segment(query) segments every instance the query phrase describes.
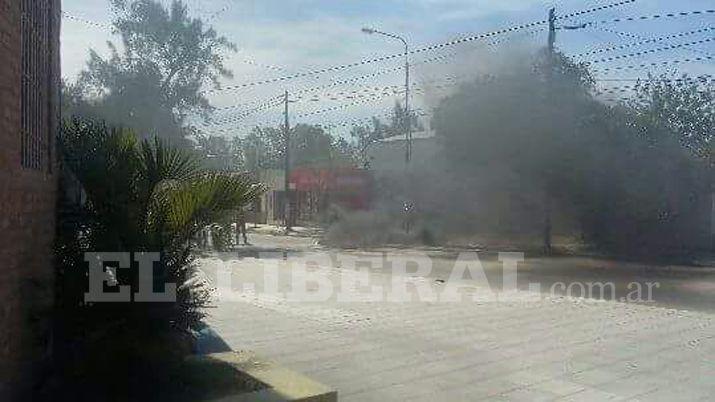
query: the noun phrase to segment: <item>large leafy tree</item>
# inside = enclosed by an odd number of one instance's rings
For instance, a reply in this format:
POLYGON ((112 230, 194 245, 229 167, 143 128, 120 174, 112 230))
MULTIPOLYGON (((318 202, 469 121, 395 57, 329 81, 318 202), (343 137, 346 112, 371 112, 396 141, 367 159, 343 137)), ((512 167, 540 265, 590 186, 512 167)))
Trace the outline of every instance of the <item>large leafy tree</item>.
POLYGON ((382 139, 390 136, 390 127, 381 122, 379 118, 373 117, 370 125, 361 125, 352 127, 350 134, 353 145, 355 156, 362 167, 370 168, 370 160, 368 152, 370 147, 371 146, 382 139))
MULTIPOLYGON (((290 138, 291 154, 291 167, 314 167, 319 168, 326 167, 347 166, 353 164, 351 147, 342 139, 333 137, 322 128, 315 125, 299 124, 291 128, 290 138)), ((280 169, 284 167, 285 134, 281 128, 269 127, 255 127, 249 135, 239 140, 245 163, 245 168, 249 171, 254 171, 258 169, 280 169)))
MULTIPOLYGON (((389 124, 381 126, 384 131, 384 136, 387 137, 401 135, 405 135, 409 126, 413 131, 420 131, 424 129, 418 117, 412 111, 409 115, 400 101, 396 101, 389 116, 389 124)), ((373 126, 377 129, 379 127, 373 126)))
POLYGON ((157 0, 111 0, 115 12, 114 29, 121 39, 121 47, 113 42, 108 42, 110 53, 106 59, 92 49, 86 70, 80 74, 78 85, 86 96, 94 100, 100 110, 96 113, 101 117, 117 124, 130 125, 145 137, 159 136, 170 139, 183 139, 187 133, 186 126, 190 115, 207 117, 212 109, 204 91, 208 88, 219 88, 221 78, 229 78, 233 75, 225 66, 225 53, 237 50, 235 45, 199 19, 190 17, 183 1, 175 0, 167 7, 157 0))
POLYGON ((222 136, 213 136, 197 135, 195 139, 197 143, 195 151, 203 159, 206 166, 214 170, 232 171, 236 172, 245 170, 245 159, 242 147, 238 137, 231 140, 222 136))
POLYGON ((678 79, 673 79, 664 75, 659 77, 650 76, 645 80, 638 83, 635 98, 628 104, 634 110, 641 126, 651 128, 650 133, 658 131, 671 138, 675 138, 683 147, 689 150, 698 158, 707 158, 712 146, 712 139, 715 132, 715 82, 705 77, 691 78, 686 75, 678 79))
POLYGON ((327 168, 352 164, 351 156, 343 153, 346 149, 344 142, 339 139, 332 136, 320 127, 314 125, 300 124, 292 128, 291 137, 292 162, 294 166, 307 166, 317 168, 327 168))
POLYGON ((272 127, 256 127, 245 137, 240 139, 241 145, 245 159, 245 166, 248 171, 257 171, 261 169, 274 168, 278 168, 282 167, 283 150, 285 146, 283 129, 272 127))
POLYGON ((658 162, 663 171, 661 176, 671 179, 664 184, 660 196, 662 200, 660 210, 661 222, 680 226, 671 231, 676 237, 670 242, 683 249, 695 249, 703 246, 703 233, 709 232, 710 248, 713 248, 713 221, 715 217, 715 180, 713 160, 713 136, 715 132, 715 84, 709 76, 693 78, 685 74, 679 78, 664 75, 650 77, 637 85, 635 97, 628 105, 633 116, 634 125, 648 142, 649 148, 660 152, 658 162), (711 219, 702 219, 709 215, 711 219))
POLYGON ((686 79, 651 78, 640 85, 633 102, 625 104, 605 104, 592 95, 593 82, 584 66, 557 55, 556 59, 507 66, 498 74, 480 78, 443 100, 436 110, 433 124, 443 147, 447 170, 432 192, 440 195, 459 190, 458 197, 449 198, 449 207, 462 213, 455 225, 469 225, 471 230, 492 233, 502 231, 512 234, 537 234, 541 225, 542 209, 553 202, 553 216, 561 233, 580 233, 588 243, 606 251, 642 257, 687 256, 704 244, 705 225, 710 203, 708 189, 712 182, 712 167, 708 163, 708 152, 712 149, 713 117, 712 89, 705 84, 686 79))
POLYGON ((377 117, 373 117, 368 125, 357 125, 352 127, 350 133, 350 138, 352 142, 350 150, 354 157, 361 166, 367 168, 371 167, 368 153, 370 147, 377 142, 388 137, 399 136, 404 136, 410 126, 413 131, 420 131, 424 130, 424 126, 418 117, 413 113, 408 117, 404 108, 400 102, 396 101, 388 117, 387 124, 377 117))
MULTIPOLYGON (((578 154, 570 151, 579 148, 576 142, 582 127, 581 117, 588 114, 593 101, 589 94, 593 81, 583 65, 577 64, 558 54, 552 59, 542 54, 536 56, 524 55, 505 64, 498 73, 478 77, 441 101, 435 110, 432 126, 442 147, 446 172, 446 178, 436 183, 446 187, 434 190, 435 195, 460 189, 460 196, 448 197, 452 208, 462 212, 467 219, 459 219, 454 225, 470 225, 470 231, 538 233, 543 230, 544 217, 547 210, 547 200, 561 197, 568 178, 565 173, 570 172, 578 154)), ((419 204, 428 204, 439 197, 433 197, 419 204)))

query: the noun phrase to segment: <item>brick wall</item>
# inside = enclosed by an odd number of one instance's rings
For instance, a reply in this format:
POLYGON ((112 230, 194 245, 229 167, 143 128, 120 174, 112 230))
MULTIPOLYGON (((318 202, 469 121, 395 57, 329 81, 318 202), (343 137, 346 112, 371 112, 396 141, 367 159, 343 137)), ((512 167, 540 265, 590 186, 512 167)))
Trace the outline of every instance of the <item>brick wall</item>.
MULTIPOLYGON (((54 157, 44 169, 23 169, 21 162, 21 15, 21 0, 0 0, 0 102, 0 401, 27 385, 47 358, 50 344, 50 319, 53 284, 52 248, 55 230, 55 195, 57 178, 54 157)), ((59 79, 59 0, 52 0, 54 21, 51 59, 54 80, 59 79)), ((54 117, 57 111, 58 88, 54 84, 50 98, 54 117)), ((58 130, 56 117, 49 126, 51 132, 58 130)))

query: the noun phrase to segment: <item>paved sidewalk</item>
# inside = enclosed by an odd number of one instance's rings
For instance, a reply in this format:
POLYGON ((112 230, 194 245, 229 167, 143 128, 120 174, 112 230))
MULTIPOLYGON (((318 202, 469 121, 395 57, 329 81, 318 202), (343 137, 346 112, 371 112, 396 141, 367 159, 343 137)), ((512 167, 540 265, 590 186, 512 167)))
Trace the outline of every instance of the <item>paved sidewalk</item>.
MULTIPOLYGON (((211 312, 210 323, 233 349, 249 349, 307 375, 338 390, 341 401, 434 401, 484 400, 527 401, 552 400, 577 401, 629 400, 666 401, 710 401, 715 393, 715 331, 713 315, 649 306, 558 297, 534 299, 534 294, 519 292, 510 302, 410 303, 339 303, 332 301, 321 303, 294 303, 278 298, 245 296, 221 302, 211 312)), ((255 260, 247 257, 234 265, 233 276, 239 280, 254 280, 262 274, 255 260)), ((387 285, 390 279, 386 274, 370 277, 375 284, 387 285)), ((339 268, 332 268, 332 282, 338 283, 339 268)), ((286 266, 280 275, 290 276, 286 266)), ((435 288, 441 285, 427 280, 435 288)))

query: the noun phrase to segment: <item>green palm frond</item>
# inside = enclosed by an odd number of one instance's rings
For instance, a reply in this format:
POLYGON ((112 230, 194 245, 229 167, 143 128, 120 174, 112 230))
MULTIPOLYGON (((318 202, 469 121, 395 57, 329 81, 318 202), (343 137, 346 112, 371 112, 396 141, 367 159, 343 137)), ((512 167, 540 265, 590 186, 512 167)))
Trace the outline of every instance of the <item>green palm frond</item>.
POLYGON ((252 202, 264 191, 264 187, 256 183, 246 175, 211 172, 188 181, 165 187, 160 197, 166 221, 171 229, 178 231, 201 227, 220 220, 222 214, 227 211, 239 209, 252 202))
POLYGON ((167 147, 162 141, 156 138, 153 144, 146 139, 142 142, 139 154, 141 179, 152 186, 166 180, 188 180, 198 175, 201 171, 199 162, 193 155, 178 148, 167 147))
POLYGON ((87 194, 91 205, 107 232, 116 233, 118 241, 128 247, 149 248, 162 246, 179 238, 192 236, 197 228, 217 222, 227 211, 239 209, 252 202, 264 190, 247 175, 223 172, 208 172, 202 168, 198 160, 189 152, 167 146, 159 140, 138 142, 134 133, 123 129, 109 129, 102 123, 79 119, 65 122, 63 134, 63 150, 69 167, 78 178, 87 194))
POLYGON ((159 139, 155 139, 153 143, 147 140, 143 141, 138 151, 140 164, 138 169, 137 186, 137 192, 143 201, 146 214, 144 219, 147 233, 157 234, 162 233, 166 218, 162 211, 166 210, 165 204, 167 194, 181 189, 183 183, 191 180, 201 174, 200 163, 193 155, 180 149, 168 147, 159 139))
MULTIPOLYGON (((210 290, 206 285, 192 282, 197 269, 192 263, 194 257, 192 240, 201 228, 224 222, 229 211, 240 209, 253 201, 264 189, 247 175, 206 171, 188 151, 170 147, 157 140, 139 143, 134 133, 121 129, 111 129, 102 123, 81 119, 64 122, 61 136, 64 165, 77 180, 88 197, 86 204, 73 207, 81 210, 82 222, 72 226, 72 232, 62 237, 73 243, 74 255, 63 260, 83 263, 82 252, 111 251, 134 252, 147 251, 161 253, 161 261, 156 267, 155 280, 176 283, 178 287, 176 303, 166 304, 136 314, 133 305, 128 304, 111 310, 111 314, 129 319, 145 320, 153 325, 157 322, 184 328, 194 326, 203 315, 202 308, 208 303, 210 290)), ((137 278, 136 266, 132 266, 127 278, 137 278)))

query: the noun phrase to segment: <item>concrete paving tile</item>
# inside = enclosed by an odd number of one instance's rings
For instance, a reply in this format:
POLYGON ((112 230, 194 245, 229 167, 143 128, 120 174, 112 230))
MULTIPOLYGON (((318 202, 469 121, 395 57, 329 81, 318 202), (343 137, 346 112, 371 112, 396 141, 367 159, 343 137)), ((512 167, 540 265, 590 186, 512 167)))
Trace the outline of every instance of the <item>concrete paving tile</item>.
MULTIPOLYGON (((229 345, 236 349, 250 348, 295 370, 311 373, 312 378, 338 389, 342 401, 373 401, 434 400, 442 402, 482 400, 532 400, 599 401, 635 399, 646 400, 706 400, 713 395, 715 368, 714 316, 704 313, 680 312, 657 307, 561 298, 527 302, 492 303, 371 303, 343 305, 334 301, 295 305, 279 300, 248 300, 220 303, 211 313, 209 321, 229 345)), ((389 277, 377 276, 375 285, 389 285, 389 277)), ((241 276, 252 269, 250 265, 239 269, 235 275, 241 276)))
POLYGON ((640 395, 648 394, 656 392, 660 389, 658 381, 649 376, 641 375, 619 379, 609 382, 597 385, 595 387, 606 392, 614 394, 624 398, 631 398, 640 395))
POLYGON ((541 390, 530 388, 525 389, 521 389, 501 395, 490 397, 489 400, 499 401, 522 402, 540 402, 553 401, 559 396, 556 394, 541 390))
POLYGON ((539 383, 531 386, 531 388, 550 392, 559 396, 565 396, 577 393, 582 391, 586 389, 585 386, 569 381, 557 379, 539 383))
POLYGON ((625 399, 617 395, 593 388, 586 388, 584 390, 574 394, 558 398, 557 401, 564 402, 592 402, 615 401, 621 401, 625 399))

